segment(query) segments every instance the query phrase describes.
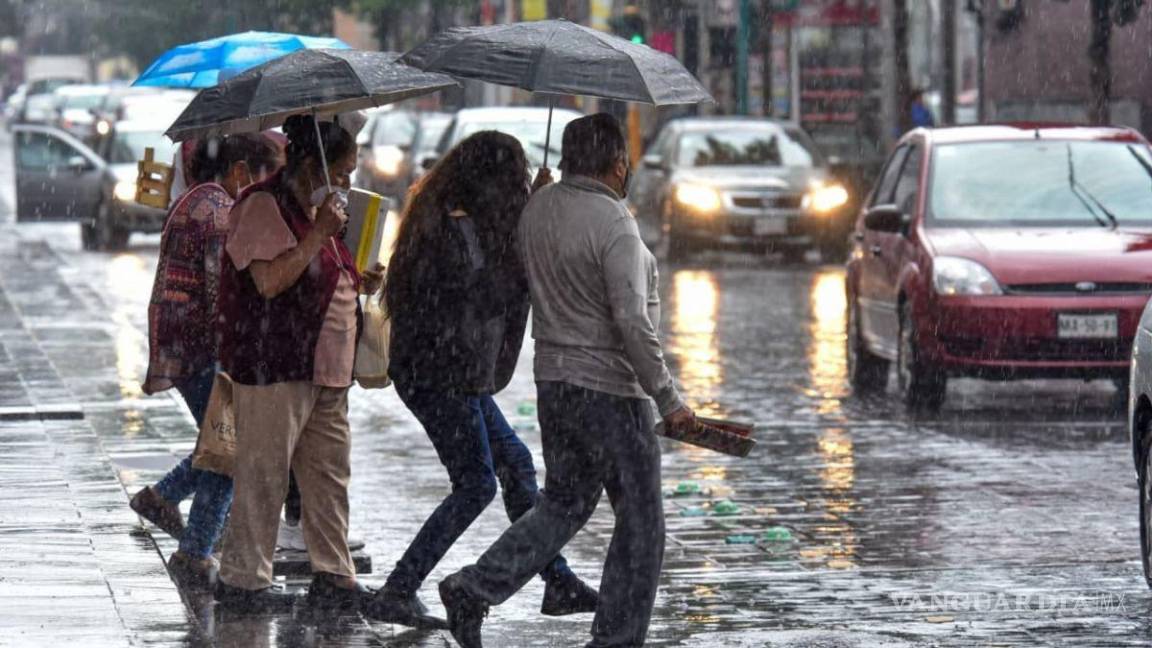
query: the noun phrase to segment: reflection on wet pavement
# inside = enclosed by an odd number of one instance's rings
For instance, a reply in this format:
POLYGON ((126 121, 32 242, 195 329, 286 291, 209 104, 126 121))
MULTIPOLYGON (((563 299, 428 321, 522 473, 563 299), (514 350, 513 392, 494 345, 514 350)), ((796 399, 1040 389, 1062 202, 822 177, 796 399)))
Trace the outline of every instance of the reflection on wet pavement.
MULTIPOLYGON (((955 380, 943 413, 927 418, 908 417, 891 394, 867 400, 853 398, 845 382, 843 272, 836 267, 782 268, 737 260, 706 267, 663 267, 664 334, 668 359, 688 399, 700 412, 757 422, 758 449, 743 461, 668 441, 664 461, 668 539, 664 577, 649 644, 655 646, 921 646, 1024 645, 1115 646, 1148 644, 1151 603, 1140 572, 1131 460, 1110 384, 1040 381, 1000 384, 955 380), (1045 602, 1076 600, 1093 592, 1122 598, 1124 606, 1061 608, 1045 602), (987 610, 971 602, 1002 595, 1013 605, 987 610)), ((145 239, 123 256, 79 254, 71 234, 52 236, 65 250, 77 306, 107 303, 100 316, 57 318, 31 301, 19 304, 33 314, 31 330, 84 408, 91 426, 129 492, 156 479, 194 440, 186 412, 171 396, 141 397, 127 386, 144 372, 144 319, 156 239, 145 239)), ((392 392, 354 390, 350 401, 353 430, 352 530, 367 541, 377 570, 367 581, 378 585, 449 485, 429 441, 392 392)), ((301 616, 239 619, 219 615, 207 600, 188 598, 199 626, 221 646, 448 646, 449 638, 350 619, 321 624, 301 616)), ((537 614, 543 585, 536 581, 494 611, 484 627, 487 646, 579 646, 587 632, 590 618, 546 619, 537 614)), ((463 537, 421 591, 426 602, 438 610, 434 582, 476 557, 508 524, 498 500, 463 537)), ((539 438, 530 415, 534 398, 528 344, 516 378, 498 401, 539 458, 539 438)), ((612 525, 607 504, 565 551, 578 574, 596 581, 612 525)), ((154 534, 163 554, 174 549, 172 541, 154 534)), ((196 646, 196 631, 186 630, 179 642, 196 646)))

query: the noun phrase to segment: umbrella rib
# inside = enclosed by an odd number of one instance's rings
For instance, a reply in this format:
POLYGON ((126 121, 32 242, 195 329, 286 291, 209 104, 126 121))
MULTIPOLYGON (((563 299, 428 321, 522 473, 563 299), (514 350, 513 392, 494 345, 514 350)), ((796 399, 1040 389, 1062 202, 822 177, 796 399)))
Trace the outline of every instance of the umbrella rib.
POLYGON ((556 37, 558 29, 554 29, 549 32, 548 37, 544 43, 539 47, 539 57, 533 62, 532 77, 531 82, 532 86, 531 90, 535 93, 535 88, 538 84, 538 76, 540 72, 542 60, 548 51, 548 46, 556 37))

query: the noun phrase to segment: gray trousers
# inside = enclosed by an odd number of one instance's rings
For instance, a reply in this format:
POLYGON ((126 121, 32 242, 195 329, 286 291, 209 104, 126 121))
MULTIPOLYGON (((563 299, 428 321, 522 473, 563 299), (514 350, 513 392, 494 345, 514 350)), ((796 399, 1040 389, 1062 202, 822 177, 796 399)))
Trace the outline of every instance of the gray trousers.
POLYGON ((586 523, 598 504, 601 491, 606 490, 616 521, 600 584, 600 600, 592 628, 591 648, 644 645, 659 580, 665 542, 659 447, 654 431, 651 407, 647 400, 620 397, 559 382, 538 382, 538 407, 546 469, 546 484, 534 507, 517 521, 472 565, 460 571, 463 587, 474 597, 496 606, 514 594, 549 563, 586 523))

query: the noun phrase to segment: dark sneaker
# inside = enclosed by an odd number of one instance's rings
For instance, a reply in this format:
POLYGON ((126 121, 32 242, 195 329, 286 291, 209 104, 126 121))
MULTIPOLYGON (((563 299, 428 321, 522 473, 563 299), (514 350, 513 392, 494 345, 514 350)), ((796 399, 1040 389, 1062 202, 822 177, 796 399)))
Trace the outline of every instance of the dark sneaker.
POLYGON ((181 551, 177 551, 170 556, 168 563, 168 569, 170 574, 179 587, 190 590, 201 590, 210 591, 215 584, 218 572, 219 566, 215 559, 211 557, 200 559, 191 557, 181 551))
POLYGON ((328 611, 356 613, 360 612, 372 598, 374 592, 357 582, 353 588, 342 587, 338 584, 340 577, 326 573, 315 573, 309 587, 306 599, 307 604, 310 608, 328 611))
POLYGON ((439 584, 439 589, 441 600, 446 610, 449 629, 453 637, 462 648, 482 648, 481 627, 489 609, 488 604, 471 596, 463 589, 459 573, 449 576, 439 584))
POLYGON ((258 590, 249 590, 231 586, 219 580, 215 586, 214 597, 220 607, 231 612, 256 614, 265 613, 281 613, 291 611, 296 602, 303 597, 297 594, 288 592, 281 586, 272 586, 258 590))
POLYGON ((549 616, 561 616, 584 613, 595 613, 598 603, 598 592, 573 574, 570 573, 564 576, 547 581, 540 613, 549 616))
POLYGON ((169 502, 159 495, 152 486, 148 486, 137 493, 130 501, 130 506, 136 513, 174 538, 179 540, 184 530, 184 521, 177 504, 169 502))
POLYGON ((385 587, 377 591, 364 609, 365 616, 374 620, 402 625, 418 629, 437 630, 444 630, 449 628, 446 620, 432 616, 427 608, 414 593, 398 592, 385 587))

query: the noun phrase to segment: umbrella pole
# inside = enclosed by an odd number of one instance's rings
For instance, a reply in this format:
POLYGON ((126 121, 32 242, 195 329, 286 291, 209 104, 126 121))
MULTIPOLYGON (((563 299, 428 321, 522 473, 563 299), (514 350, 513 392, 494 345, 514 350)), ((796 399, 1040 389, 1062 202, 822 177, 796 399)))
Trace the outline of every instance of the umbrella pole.
POLYGON ((549 96, 549 110, 547 124, 545 147, 543 168, 548 168, 548 158, 550 150, 550 140, 554 102, 554 96, 549 96))
POLYGON ((332 193, 331 181, 329 171, 328 164, 317 117, 315 109, 312 116, 313 117, 315 132, 317 139, 317 145, 319 150, 322 167, 324 174, 326 186, 328 193, 332 193))

